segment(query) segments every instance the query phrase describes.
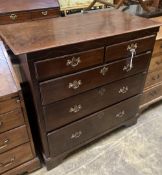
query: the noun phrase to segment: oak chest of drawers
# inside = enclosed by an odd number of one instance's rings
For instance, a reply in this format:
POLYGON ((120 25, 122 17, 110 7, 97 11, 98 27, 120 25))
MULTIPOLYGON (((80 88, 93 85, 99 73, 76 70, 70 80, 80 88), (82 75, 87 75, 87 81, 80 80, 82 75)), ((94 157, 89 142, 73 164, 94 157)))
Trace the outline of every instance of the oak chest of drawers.
POLYGON ((5 0, 4 2, 4 0, 0 2, 0 25, 3 24, 10 24, 15 23, 28 21, 40 19, 56 17, 60 16, 60 12, 59 3, 57 0, 22 0, 5 0))
POLYGON ((31 134, 29 125, 26 113, 23 99, 20 88, 17 81, 14 73, 9 59, 2 42, 0 40, 0 81, 1 85, 0 90, 0 174, 5 175, 14 175, 21 174, 34 171, 40 167, 40 161, 36 156, 34 147, 31 134))
MULTIPOLYGON (((160 30, 157 36, 154 48, 153 53, 150 64, 147 77, 146 80, 143 95, 141 101, 140 109, 142 111, 151 105, 161 100, 162 100, 162 29, 160 26, 160 30)), ((162 26, 162 17, 158 17, 150 19, 161 23, 162 26)))
POLYGON ((52 19, 41 22, 37 22, 25 23, 21 25, 17 24, 0 27, 1 35, 12 50, 19 57, 23 71, 29 84, 37 113, 37 119, 39 126, 39 132, 41 136, 42 152, 46 165, 49 170, 59 164, 69 153, 84 145, 121 126, 129 126, 136 123, 139 113, 139 103, 145 80, 157 32, 159 28, 157 23, 144 19, 123 13, 116 10, 109 11, 70 16, 65 18, 52 19), (18 35, 12 31, 20 31, 18 35), (26 37, 25 33, 28 33, 28 37, 26 37))

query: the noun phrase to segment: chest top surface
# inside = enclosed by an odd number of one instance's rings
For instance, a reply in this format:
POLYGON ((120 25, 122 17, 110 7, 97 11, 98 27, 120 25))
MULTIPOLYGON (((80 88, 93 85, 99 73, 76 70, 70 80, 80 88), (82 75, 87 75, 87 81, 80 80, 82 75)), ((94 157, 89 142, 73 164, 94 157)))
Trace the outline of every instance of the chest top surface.
POLYGON ((13 0, 15 1, 11 0, 1 0, 0 3, 0 13, 5 13, 21 11, 35 10, 37 9, 52 8, 59 7, 59 4, 57 0, 13 0))
POLYGON ((153 21, 139 17, 133 16, 129 14, 121 12, 117 10, 112 10, 108 11, 104 11, 75 15, 70 16, 66 17, 60 17, 56 18, 37 21, 27 22, 19 24, 13 24, 0 26, 0 35, 5 41, 16 55, 25 53, 29 53, 52 48, 79 43, 91 41, 98 39, 107 38, 114 36, 133 32, 157 27, 160 25, 153 21))
POLYGON ((10 62, 7 54, 4 47, 2 42, 0 40, 0 84, 1 82, 0 89, 0 100, 5 99, 6 97, 10 96, 15 93, 17 93, 19 91, 19 87, 15 76, 10 62))

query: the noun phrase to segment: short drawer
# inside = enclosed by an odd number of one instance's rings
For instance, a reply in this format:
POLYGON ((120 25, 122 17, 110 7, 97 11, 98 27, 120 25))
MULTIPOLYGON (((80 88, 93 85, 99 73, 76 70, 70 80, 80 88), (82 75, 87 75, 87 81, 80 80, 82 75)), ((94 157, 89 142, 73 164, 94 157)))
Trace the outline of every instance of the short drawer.
POLYGON ((42 61, 39 61, 35 63, 35 66, 36 76, 38 80, 43 80, 49 78, 58 76, 63 75, 68 73, 72 73, 76 71, 80 70, 84 68, 92 67, 99 64, 103 63, 104 53, 104 48, 100 48, 92 50, 91 50, 75 54, 63 56, 61 57, 53 58, 42 61))
POLYGON ((40 10, 36 10, 31 12, 31 19, 33 20, 45 18, 57 17, 60 16, 60 10, 58 9, 44 9, 40 10))
POLYGON ((162 84, 159 84, 159 85, 152 87, 151 88, 144 91, 141 102, 141 105, 146 105, 144 104, 151 103, 153 101, 157 101, 155 100, 161 97, 162 97, 162 84))
POLYGON ((8 100, 2 101, 0 101, 0 114, 6 113, 14 110, 21 107, 20 104, 21 103, 19 98, 18 97, 16 98, 12 98, 8 100))
POLYGON ((151 86, 155 85, 161 82, 162 82, 162 69, 157 71, 151 72, 147 75, 147 78, 145 84, 145 88, 147 88, 151 86))
POLYGON ((15 128, 24 124, 24 118, 22 113, 21 108, 19 108, 15 110, 4 114, 0 114, 0 133, 4 132, 11 129, 15 128))
POLYGON ((151 60, 151 62, 149 68, 149 72, 150 72, 158 70, 162 70, 162 53, 161 55, 152 57, 151 60))
POLYGON ((7 24, 20 22, 29 21, 31 18, 31 14, 28 12, 13 12, 15 13, 11 13, 0 15, 0 24, 7 24))
POLYGON ((153 57, 154 55, 158 55, 162 54, 162 40, 157 40, 155 43, 154 49, 153 52, 153 57))
POLYGON ((136 53, 137 54, 148 51, 149 50, 153 50, 155 39, 155 37, 157 36, 154 35, 150 36, 133 40, 126 42, 121 43, 112 45, 111 46, 107 46, 106 50, 105 59, 106 62, 122 58, 129 57, 131 56, 131 49, 135 49, 136 53))
POLYGON ((54 157, 64 152, 74 148, 95 137, 97 137, 97 135, 100 135, 108 130, 112 130, 110 129, 112 128, 121 126, 123 122, 130 119, 135 116, 138 111, 139 99, 140 95, 132 98, 115 105, 97 113, 71 124, 63 128, 57 130, 48 134, 49 147, 50 151, 50 155, 54 157))
POLYGON ((129 67, 130 59, 126 59, 118 61, 86 71, 59 78, 47 81, 40 83, 40 89, 42 101, 43 106, 44 105, 75 95, 88 90, 93 89, 100 86, 131 75, 147 70, 149 61, 150 59, 150 52, 146 54, 141 54, 141 55, 134 58, 133 63, 133 67, 130 71, 129 67))
POLYGON ((20 145, 25 143, 29 141, 27 130, 25 125, 22 126, 14 129, 13 129, 7 132, 5 132, 1 134, 0 135, 0 153, 2 153, 6 151, 8 151, 8 150, 20 145))
POLYGON ((2 173, 15 167, 23 163, 32 159, 33 157, 32 151, 31 148, 30 143, 27 143, 22 145, 18 147, 16 147, 16 148, 4 153, 0 154, 0 173, 2 173))
POLYGON ((44 114, 44 118, 47 132, 54 130, 69 123, 91 114, 111 105, 112 105, 123 100, 136 95, 142 92, 145 78, 147 76, 144 74, 137 74, 137 75, 127 78, 99 88, 83 93, 78 95, 58 102, 48 105, 43 108, 44 114), (96 103, 93 102, 98 102, 96 103))

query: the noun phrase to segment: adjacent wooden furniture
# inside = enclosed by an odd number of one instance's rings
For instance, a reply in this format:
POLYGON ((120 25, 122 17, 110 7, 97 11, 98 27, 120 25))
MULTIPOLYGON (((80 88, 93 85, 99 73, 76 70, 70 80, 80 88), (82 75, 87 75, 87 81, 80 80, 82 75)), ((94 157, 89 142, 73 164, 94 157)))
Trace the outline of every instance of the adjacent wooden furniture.
POLYGON ((14 175, 21 174, 34 171, 40 167, 40 161, 36 156, 34 147, 31 134, 27 116, 26 113, 23 99, 19 85, 17 81, 7 54, 4 47, 2 42, 0 40, 0 84, 1 82, 0 91, 0 174, 5 175, 14 175))
POLYGON ((145 80, 157 32, 160 25, 152 21, 134 16, 115 10, 110 11, 106 11, 94 13, 88 13, 81 15, 75 15, 64 18, 48 19, 43 22, 39 21, 4 26, 0 26, 0 33, 3 39, 13 51, 19 57, 23 71, 30 86, 37 114, 37 121, 39 125, 39 132, 41 136, 42 148, 42 153, 48 169, 52 168, 59 164, 65 157, 73 151, 82 146, 121 126, 129 126, 136 123, 139 113, 139 103, 145 80))
MULTIPOLYGON (((145 85, 144 93, 141 102, 141 107, 140 105, 141 110, 147 109, 146 108, 160 100, 162 100, 162 27, 161 27, 156 39, 156 41, 154 49, 153 54, 149 68, 149 73, 148 73, 145 85)), ((162 26, 162 17, 158 17, 156 18, 152 18, 152 20, 156 21, 161 23, 162 26)))
MULTIPOLYGON (((149 12, 149 9, 146 5, 144 1, 145 0, 134 0, 136 2, 138 2, 145 11, 149 12)), ((119 8, 126 0, 119 0, 117 4, 117 7, 115 8, 119 8)), ((127 0, 129 1, 133 1, 133 0, 127 0)))
POLYGON ((57 17, 61 15, 60 14, 59 4, 57 0, 16 0, 1 0, 0 5, 0 24, 5 24, 21 22, 39 19, 49 18, 53 17, 57 17))

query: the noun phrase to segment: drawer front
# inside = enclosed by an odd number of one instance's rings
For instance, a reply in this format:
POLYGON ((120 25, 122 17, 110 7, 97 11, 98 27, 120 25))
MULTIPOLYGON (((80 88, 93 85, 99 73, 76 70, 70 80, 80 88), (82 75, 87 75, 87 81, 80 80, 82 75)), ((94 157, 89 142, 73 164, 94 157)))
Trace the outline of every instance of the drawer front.
POLYGON ((144 91, 143 96, 141 101, 141 105, 147 104, 148 103, 152 101, 158 99, 156 98, 162 97, 162 84, 161 84, 159 85, 158 85, 144 91))
POLYGON ((141 93, 144 84, 145 76, 144 74, 139 74, 132 77, 127 78, 99 88, 86 92, 70 98, 49 105, 44 107, 44 116, 47 132, 51 131, 67 124, 98 111, 106 107, 116 103, 133 96, 138 94, 141 93), (93 103, 96 102, 97 100, 97 103, 93 103))
POLYGON ((4 132, 11 129, 15 128, 24 124, 24 119, 21 109, 16 109, 16 110, 9 112, 5 114, 1 114, 0 117, 0 133, 4 132))
POLYGON ((2 173, 15 167, 23 163, 32 159, 33 157, 32 151, 31 148, 30 143, 27 143, 22 145, 18 147, 16 147, 16 148, 4 153, 0 154, 0 173, 2 173))
POLYGON ((65 127, 48 134, 48 138, 50 151, 50 155, 52 156, 56 156, 64 152, 74 148, 83 143, 103 133, 112 128, 120 126, 123 122, 135 116, 138 111, 138 108, 139 96, 137 96, 130 99, 108 108, 104 110, 94 114, 84 119, 80 120, 65 127))
POLYGON ((0 153, 7 151, 10 149, 25 143, 29 141, 27 130, 25 125, 22 126, 17 128, 4 133, 0 134, 0 153))
POLYGON ((161 70, 162 68, 162 53, 161 55, 154 57, 152 57, 151 62, 149 68, 149 72, 156 71, 157 70, 161 70))
POLYGON ((153 48, 155 40, 155 36, 153 35, 154 36, 150 36, 142 38, 141 38, 126 42, 113 45, 107 47, 106 50, 105 59, 107 62, 110 61, 122 58, 129 57, 133 54, 131 54, 131 49, 135 49, 136 54, 137 54, 148 51, 149 50, 153 50, 153 48))
POLYGON ((162 82, 162 70, 158 70, 160 71, 150 72, 147 76, 147 78, 145 84, 145 88, 147 88, 154 85, 159 83, 162 82))
POLYGON ((158 55, 162 54, 162 40, 157 40, 155 43, 154 49, 153 52, 153 57, 154 55, 158 55))
POLYGON ((60 10, 58 9, 43 9, 41 10, 32 11, 31 14, 31 18, 32 20, 37 19, 47 18, 56 17, 60 16, 60 10))
POLYGON ((14 110, 21 107, 20 104, 21 103, 19 98, 18 97, 16 98, 10 99, 5 101, 1 101, 0 104, 0 114, 3 114, 14 110))
POLYGON ((129 67, 130 59, 126 59, 101 66, 93 69, 68 76, 63 77, 56 79, 51 80, 40 83, 40 88, 42 100, 43 105, 47 104, 66 98, 80 93, 97 87, 111 82, 137 73, 142 72, 147 69, 150 58, 150 52, 147 54, 143 54, 134 58, 133 63, 133 69, 128 69, 129 67))
POLYGON ((31 14, 28 12, 15 12, 17 13, 12 13, 1 15, 0 16, 0 24, 7 24, 21 22, 27 21, 31 19, 31 14))
POLYGON ((103 63, 104 53, 104 48, 98 48, 100 49, 91 50, 84 52, 79 53, 56 58, 46 60, 37 62, 35 64, 36 76, 38 80, 43 80, 49 78, 54 77, 65 74, 74 72, 81 69, 90 67, 101 64, 103 63))

